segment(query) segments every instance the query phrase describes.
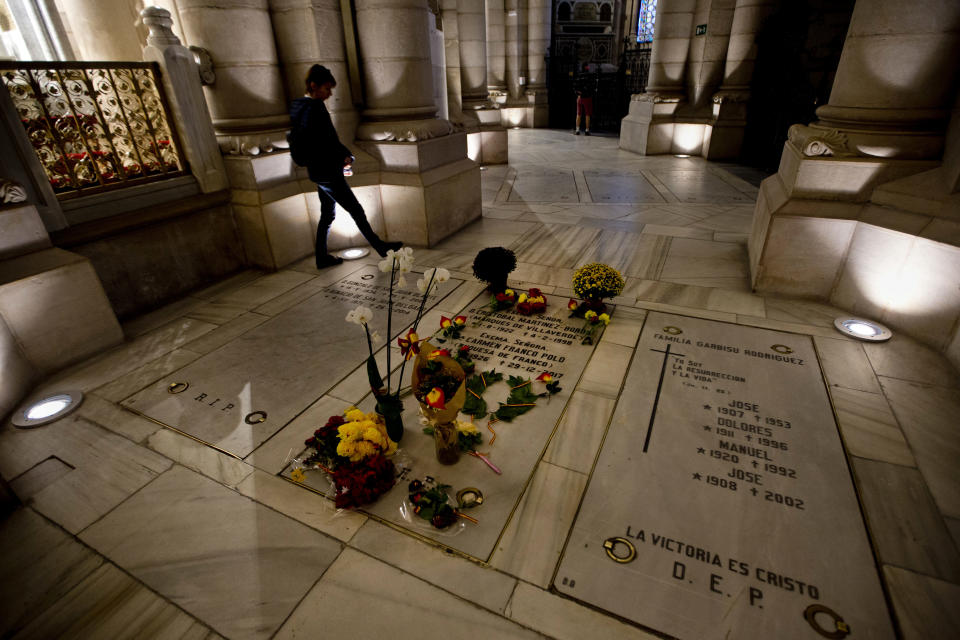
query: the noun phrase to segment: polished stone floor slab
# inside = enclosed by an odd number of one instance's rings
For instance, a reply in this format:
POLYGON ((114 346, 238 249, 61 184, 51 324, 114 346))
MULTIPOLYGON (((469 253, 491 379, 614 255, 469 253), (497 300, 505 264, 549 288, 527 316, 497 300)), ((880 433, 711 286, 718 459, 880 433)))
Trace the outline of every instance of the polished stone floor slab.
MULTIPOLYGON (((301 412, 357 366, 368 353, 361 327, 345 322, 347 312, 361 304, 375 311, 370 328, 386 335, 386 305, 389 275, 380 273, 375 265, 367 265, 280 314, 127 399, 124 406, 240 457, 244 457, 301 412), (179 393, 168 393, 173 383, 186 383, 190 387, 179 393)), ((393 337, 415 318, 421 295, 410 289, 418 276, 410 273, 408 290, 394 289, 393 337)), ((459 286, 461 280, 451 279, 441 285, 437 294, 431 298, 431 306, 459 286)))
POLYGON ((270 638, 341 550, 338 542, 180 466, 173 468, 80 535, 82 540, 161 594, 229 638, 270 638))
POLYGON ((573 172, 548 171, 541 173, 524 172, 519 174, 514 182, 508 198, 508 202, 579 202, 579 199, 573 172))
MULTIPOLYGON (((636 354, 553 586, 565 594, 676 637, 693 639, 802 638, 817 637, 803 615, 812 604, 826 606, 863 638, 894 638, 875 565, 811 338, 651 311, 641 335, 636 354), (627 559, 631 544, 637 557, 623 564, 607 556, 604 542, 617 537, 611 552, 627 559)), ((814 618, 828 633, 837 630, 827 613, 814 618)))
POLYGON ((731 204, 740 203, 752 203, 757 199, 738 190, 717 176, 704 171, 694 170, 655 170, 651 172, 682 202, 687 203, 731 204))
POLYGON ((620 174, 604 171, 584 171, 584 175, 593 202, 602 203, 662 203, 666 201, 657 190, 644 176, 636 174, 620 174))
MULTIPOLYGON (((569 319, 564 298, 549 297, 546 314, 524 317, 511 310, 484 315, 483 308, 489 300, 489 294, 480 294, 464 311, 471 321, 463 333, 462 340, 444 345, 454 349, 460 343, 469 344, 478 371, 495 370, 504 374, 504 381, 491 384, 483 396, 490 410, 495 410, 510 395, 506 376, 515 375, 531 379, 548 370, 556 377, 563 389, 556 395, 539 399, 535 408, 510 422, 499 422, 492 426, 497 436, 492 446, 493 432, 488 431, 486 419, 476 423, 485 438, 480 448, 502 471, 502 475, 495 474, 480 460, 465 454, 454 466, 442 466, 436 459, 433 438, 422 433, 418 405, 413 397, 406 398, 404 415, 405 435, 401 442, 404 480, 367 509, 370 514, 481 560, 489 558, 546 448, 576 383, 595 350, 591 345, 581 345, 583 320, 569 319), (484 495, 484 504, 470 512, 481 524, 469 524, 455 535, 435 529, 419 518, 403 518, 400 508, 407 495, 406 481, 428 475, 453 487, 453 492, 465 487, 478 487, 484 495)), ((310 471, 306 484, 328 494, 331 486, 322 471, 310 471)), ((535 393, 544 393, 544 384, 533 381, 532 388, 535 393)))

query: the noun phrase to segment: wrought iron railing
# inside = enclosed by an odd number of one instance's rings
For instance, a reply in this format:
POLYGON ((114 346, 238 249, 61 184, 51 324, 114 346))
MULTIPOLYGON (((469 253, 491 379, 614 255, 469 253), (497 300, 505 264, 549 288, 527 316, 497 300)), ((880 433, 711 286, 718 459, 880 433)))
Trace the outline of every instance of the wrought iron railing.
POLYGON ((58 198, 65 199, 104 190, 185 175, 187 170, 155 63, 0 62, 0 74, 40 162, 58 198))

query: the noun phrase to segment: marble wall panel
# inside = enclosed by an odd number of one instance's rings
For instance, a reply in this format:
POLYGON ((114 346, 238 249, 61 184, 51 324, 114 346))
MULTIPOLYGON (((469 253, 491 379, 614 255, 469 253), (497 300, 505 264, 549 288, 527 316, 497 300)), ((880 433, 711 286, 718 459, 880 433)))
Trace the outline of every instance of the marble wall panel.
MULTIPOLYGON (((601 453, 553 584, 560 592, 679 638, 806 638, 813 634, 802 613, 813 602, 827 605, 871 639, 895 637, 863 523, 850 522, 841 529, 835 525, 841 514, 858 513, 858 504, 811 341, 807 337, 650 312, 601 453), (618 536, 630 541, 637 557, 624 565, 613 561, 604 551, 604 540, 618 536)), ((613 552, 625 557, 628 546, 618 541, 613 552)))
MULTIPOLYGON (((344 321, 347 312, 360 304, 372 308, 375 316, 370 329, 386 333, 386 306, 388 275, 379 273, 375 266, 367 266, 175 373, 170 375, 125 401, 125 406, 241 457, 245 456, 320 396, 366 357, 367 351, 362 328, 344 321), (168 392, 169 384, 182 381, 190 385, 184 392, 173 394, 168 392)), ((394 338, 416 314, 420 294, 407 290, 394 290, 394 338)), ((459 284, 459 279, 443 283, 434 301, 438 301, 459 284)))
POLYGON ((786 295, 814 297, 827 300, 839 272, 857 222, 850 220, 835 220, 808 218, 778 217, 771 220, 755 285, 758 291, 772 291, 786 295))

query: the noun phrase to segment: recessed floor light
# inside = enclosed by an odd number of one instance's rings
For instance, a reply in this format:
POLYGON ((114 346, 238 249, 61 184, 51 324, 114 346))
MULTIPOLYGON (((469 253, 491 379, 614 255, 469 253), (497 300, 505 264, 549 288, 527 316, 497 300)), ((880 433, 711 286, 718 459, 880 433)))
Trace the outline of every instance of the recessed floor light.
POLYGON ((834 325, 840 332, 855 338, 866 341, 878 342, 889 340, 892 336, 892 332, 885 326, 875 322, 861 318, 851 317, 841 317, 834 320, 834 325))
POLYGON ((366 256, 370 253, 368 248, 352 248, 342 251, 340 254, 341 257, 346 260, 353 260, 361 258, 366 256))
POLYGON ((687 154, 675 154, 675 157, 678 158, 688 158, 691 156, 687 154))
POLYGON ((41 426, 62 418, 77 408, 83 400, 83 393, 79 391, 64 391, 66 392, 53 393, 30 403, 16 412, 10 420, 18 428, 31 428, 41 426))

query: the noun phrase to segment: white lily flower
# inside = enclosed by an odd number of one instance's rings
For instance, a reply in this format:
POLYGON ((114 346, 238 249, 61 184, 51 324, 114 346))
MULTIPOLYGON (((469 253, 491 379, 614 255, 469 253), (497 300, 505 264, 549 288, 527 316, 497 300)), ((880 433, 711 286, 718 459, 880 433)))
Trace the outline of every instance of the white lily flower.
POLYGON ((444 268, 433 268, 425 271, 424 276, 427 280, 433 279, 434 283, 442 283, 448 281, 450 278, 450 272, 444 268))
POLYGON ((359 306, 347 314, 346 319, 349 322, 355 323, 359 325, 365 325, 369 323, 373 316, 373 313, 371 309, 363 306, 359 306))
POLYGON ((374 345, 378 345, 384 340, 378 331, 373 331, 370 336, 371 341, 374 345))
MULTIPOLYGON (((426 293, 427 282, 429 282, 429 278, 423 278, 417 280, 417 287, 421 294, 426 293)), ((436 293, 438 289, 438 285, 435 280, 430 287, 430 294, 436 293)))
POLYGON ((407 282, 404 276, 400 275, 397 280, 397 286, 401 288, 405 288, 407 286, 407 282))

